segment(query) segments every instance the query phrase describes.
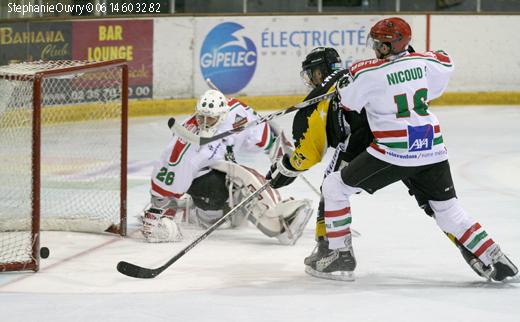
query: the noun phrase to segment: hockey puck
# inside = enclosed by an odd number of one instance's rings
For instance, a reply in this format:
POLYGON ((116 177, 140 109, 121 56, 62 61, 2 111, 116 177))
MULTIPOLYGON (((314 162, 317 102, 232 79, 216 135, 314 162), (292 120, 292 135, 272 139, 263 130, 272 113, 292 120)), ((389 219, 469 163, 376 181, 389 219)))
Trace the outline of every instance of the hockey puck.
POLYGON ((50 253, 49 249, 46 247, 41 247, 40 252, 40 257, 46 259, 44 258, 48 258, 50 253))

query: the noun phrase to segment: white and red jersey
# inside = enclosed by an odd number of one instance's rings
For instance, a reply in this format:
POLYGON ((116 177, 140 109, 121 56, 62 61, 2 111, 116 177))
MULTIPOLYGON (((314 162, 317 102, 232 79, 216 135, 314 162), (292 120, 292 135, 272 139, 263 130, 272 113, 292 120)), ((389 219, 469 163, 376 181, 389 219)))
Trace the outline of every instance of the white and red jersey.
MULTIPOLYGON (((210 167, 218 161, 225 160, 226 146, 233 145, 233 151, 256 151, 260 152, 268 149, 273 141, 270 127, 266 122, 200 147, 183 141, 174 135, 161 156, 160 160, 155 164, 152 175, 151 192, 154 195, 168 197, 179 197, 188 190, 194 179, 210 171, 210 167)), ((215 135, 255 120, 259 118, 255 111, 234 98, 228 102, 230 109, 225 119, 217 128, 215 135)), ((197 121, 193 115, 182 125, 197 133, 197 121)))
POLYGON ((442 95, 447 86, 451 74, 453 70, 453 64, 449 56, 443 51, 420 53, 406 53, 392 60, 384 59, 376 59, 360 61, 350 68, 351 77, 350 82, 342 82, 338 91, 341 97, 341 103, 345 109, 360 111, 365 108, 371 130, 374 136, 374 142, 367 148, 367 152, 377 158, 389 163, 401 166, 417 166, 441 162, 448 158, 441 131, 437 117, 428 109, 428 102, 442 95))

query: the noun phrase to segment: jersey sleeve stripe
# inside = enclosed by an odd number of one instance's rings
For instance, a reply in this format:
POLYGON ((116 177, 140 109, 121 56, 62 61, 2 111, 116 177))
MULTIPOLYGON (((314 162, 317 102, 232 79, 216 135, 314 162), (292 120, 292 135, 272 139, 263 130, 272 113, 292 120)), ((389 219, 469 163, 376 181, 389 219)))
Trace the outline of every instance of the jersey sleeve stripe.
POLYGON ((378 139, 384 138, 395 137, 406 137, 407 135, 407 130, 389 130, 385 131, 374 131, 372 132, 374 137, 378 139))
POLYGON ((179 194, 168 191, 162 188, 158 185, 153 182, 153 180, 152 179, 151 186, 152 191, 153 191, 165 197, 173 197, 178 199, 178 198, 182 197, 183 194, 179 194))
POLYGON ((177 140, 170 156, 169 160, 169 164, 170 166, 174 166, 178 164, 182 159, 191 144, 182 142, 179 140, 177 140))
POLYGON ((256 144, 258 147, 262 148, 266 148, 267 145, 270 145, 271 141, 272 141, 271 138, 270 128, 267 122, 265 122, 261 140, 260 142, 256 144))
POLYGON ((231 98, 228 102, 228 106, 232 107, 233 106, 238 103, 239 105, 240 103, 240 101, 234 98, 231 98))
POLYGON ((375 144, 376 143, 371 142, 370 145, 370 147, 377 151, 378 152, 382 154, 386 154, 386 151, 383 149, 382 149, 375 144))
POLYGON ((392 64, 398 63, 404 61, 421 59, 426 60, 440 64, 446 67, 452 67, 451 59, 450 61, 449 59, 445 62, 440 60, 435 57, 419 55, 412 56, 407 56, 403 58, 397 59, 393 61, 386 61, 382 64, 365 66, 356 71, 353 75, 352 73, 353 80, 357 80, 358 76, 363 74, 367 72, 383 68, 392 64))
POLYGON ((451 64, 451 60, 450 58, 445 52, 441 51, 437 51, 433 53, 439 61, 444 63, 448 63, 451 64))
POLYGON ((389 63, 389 61, 382 59, 367 59, 369 60, 364 60, 354 64, 350 69, 349 69, 352 76, 353 77, 355 77, 357 73, 363 70, 376 67, 389 63))

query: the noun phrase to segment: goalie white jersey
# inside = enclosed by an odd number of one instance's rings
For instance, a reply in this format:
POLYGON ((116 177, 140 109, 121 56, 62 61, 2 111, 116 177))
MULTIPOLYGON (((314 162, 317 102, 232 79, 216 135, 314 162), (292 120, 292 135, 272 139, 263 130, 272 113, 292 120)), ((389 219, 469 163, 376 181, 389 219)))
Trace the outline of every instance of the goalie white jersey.
MULTIPOLYGON (((152 195, 173 198, 178 198, 188 190, 194 179, 209 172, 211 166, 220 160, 224 160, 227 152, 227 146, 233 146, 233 151, 259 151, 268 150, 272 142, 272 136, 270 126, 265 122, 233 135, 200 147, 186 142, 174 135, 159 160, 155 165, 152 174, 151 191, 152 195)), ((218 127, 215 135, 237 127, 241 125, 258 119, 256 112, 235 99, 231 99, 228 103, 230 109, 224 121, 218 127)), ((193 132, 198 132, 197 119, 192 115, 183 125, 193 132)))
POLYGON ((338 90, 341 97, 341 103, 345 109, 359 111, 365 108, 371 130, 374 136, 374 142, 367 148, 367 152, 377 158, 389 163, 401 166, 418 166, 440 162, 448 159, 439 123, 435 115, 428 110, 427 102, 440 96, 446 88, 453 69, 451 58, 444 52, 440 52, 412 53, 407 53, 392 60, 380 59, 364 60, 353 65, 350 69, 350 75, 340 81, 338 90))

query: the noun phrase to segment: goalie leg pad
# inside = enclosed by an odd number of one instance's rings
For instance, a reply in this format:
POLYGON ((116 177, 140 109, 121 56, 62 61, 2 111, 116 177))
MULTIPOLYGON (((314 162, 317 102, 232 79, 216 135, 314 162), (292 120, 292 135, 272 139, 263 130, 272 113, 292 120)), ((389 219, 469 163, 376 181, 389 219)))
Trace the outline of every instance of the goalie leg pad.
POLYGON ((285 200, 266 211, 265 208, 259 207, 263 204, 259 203, 257 207, 252 208, 249 217, 250 221, 263 233, 269 237, 275 237, 284 245, 294 245, 301 236, 305 227, 312 216, 312 208, 309 200, 305 199, 303 200, 285 200))
POLYGON ((196 222, 193 222, 202 228, 206 229, 213 225, 216 222, 224 215, 224 211, 222 210, 204 210, 196 207, 195 211, 196 217, 194 218, 196 222))
MULTIPOLYGON (((290 214, 287 217, 281 218, 284 228, 284 229, 276 238, 284 245, 294 245, 301 236, 306 226, 312 215, 312 209, 310 201, 306 199, 302 200, 292 200, 288 202, 297 202, 300 206, 290 214)), ((287 206, 287 202, 282 202, 282 204, 278 204, 283 207, 287 206)))
MULTIPOLYGON (((282 200, 278 192, 269 187, 259 194, 258 199, 253 200, 238 213, 233 216, 232 220, 240 221, 242 218, 246 218, 251 222, 263 233, 269 237, 276 237, 284 244, 294 244, 301 235, 312 214, 311 204, 309 200, 282 200)), ((249 195, 253 191, 260 188, 266 181, 264 177, 255 170, 236 164, 228 162, 218 162, 211 167, 227 174, 230 182, 233 188, 230 194, 230 207, 249 195)))

